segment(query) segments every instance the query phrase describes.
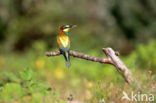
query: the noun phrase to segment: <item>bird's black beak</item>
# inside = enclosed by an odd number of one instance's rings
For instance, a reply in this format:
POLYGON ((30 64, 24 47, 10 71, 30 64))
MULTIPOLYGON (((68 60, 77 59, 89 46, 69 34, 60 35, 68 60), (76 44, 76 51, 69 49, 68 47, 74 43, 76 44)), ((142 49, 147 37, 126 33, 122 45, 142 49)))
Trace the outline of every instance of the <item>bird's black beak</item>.
POLYGON ((76 25, 70 25, 71 30, 72 29, 78 26, 76 25))

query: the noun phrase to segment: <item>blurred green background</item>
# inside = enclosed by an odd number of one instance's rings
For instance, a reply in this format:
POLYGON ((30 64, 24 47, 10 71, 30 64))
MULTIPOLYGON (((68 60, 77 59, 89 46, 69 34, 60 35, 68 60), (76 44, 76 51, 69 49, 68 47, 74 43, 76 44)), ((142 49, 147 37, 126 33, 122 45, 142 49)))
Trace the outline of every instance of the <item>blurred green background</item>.
POLYGON ((78 27, 72 30, 70 34, 71 42, 71 49, 77 51, 85 53, 94 56, 105 57, 101 50, 103 47, 111 47, 115 50, 119 51, 121 55, 120 57, 133 72, 134 77, 138 79, 141 85, 143 85, 142 92, 156 94, 156 73, 156 37, 156 0, 78 0, 0 0, 0 103, 67 103, 67 101, 71 100, 76 103, 76 101, 88 103, 95 103, 104 98, 106 102, 115 102, 126 103, 121 98, 123 89, 129 93, 132 91, 141 91, 135 86, 131 87, 126 84, 123 79, 113 66, 91 62, 71 57, 72 66, 69 70, 65 65, 65 62, 63 56, 49 57, 49 58, 45 56, 45 52, 52 51, 57 49, 56 38, 60 25, 72 24, 76 24, 78 27))

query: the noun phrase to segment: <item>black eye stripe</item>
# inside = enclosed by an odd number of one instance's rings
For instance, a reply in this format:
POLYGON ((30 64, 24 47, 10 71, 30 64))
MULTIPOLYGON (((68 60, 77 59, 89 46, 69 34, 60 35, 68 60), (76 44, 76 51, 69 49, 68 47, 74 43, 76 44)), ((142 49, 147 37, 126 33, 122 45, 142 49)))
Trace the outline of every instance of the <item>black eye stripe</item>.
POLYGON ((69 26, 64 26, 63 29, 70 28, 69 26))

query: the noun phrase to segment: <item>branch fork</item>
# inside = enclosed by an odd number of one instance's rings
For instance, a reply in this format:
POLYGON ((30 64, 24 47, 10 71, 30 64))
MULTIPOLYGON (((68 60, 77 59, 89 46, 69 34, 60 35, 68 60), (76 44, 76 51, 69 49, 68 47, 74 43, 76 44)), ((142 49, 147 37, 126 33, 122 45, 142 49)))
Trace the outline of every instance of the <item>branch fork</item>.
MULTIPOLYGON (((131 84, 133 80, 131 72, 127 67, 120 59, 118 56, 119 56, 119 52, 115 52, 112 48, 103 48, 102 50, 105 54, 107 57, 108 58, 103 58, 92 56, 82 53, 77 52, 72 50, 69 51, 69 54, 74 57, 87 60, 91 61, 96 62, 107 64, 109 64, 113 65, 122 76, 127 83, 131 84)), ((47 51, 46 56, 57 56, 61 54, 59 50, 57 50, 52 52, 48 52, 47 51)))

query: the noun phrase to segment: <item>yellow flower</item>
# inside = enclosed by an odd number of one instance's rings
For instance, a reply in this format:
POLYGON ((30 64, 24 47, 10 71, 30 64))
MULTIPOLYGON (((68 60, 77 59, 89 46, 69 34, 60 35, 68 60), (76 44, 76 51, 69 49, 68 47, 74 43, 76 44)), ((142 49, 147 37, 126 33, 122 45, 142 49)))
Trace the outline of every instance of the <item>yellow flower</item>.
POLYGON ((54 76, 58 79, 63 79, 65 77, 65 73, 64 72, 61 68, 58 68, 54 70, 54 76))
POLYGON ((86 85, 87 88, 89 88, 93 87, 93 83, 91 82, 87 82, 86 85))
POLYGON ((41 59, 37 59, 35 64, 36 68, 40 69, 44 68, 45 64, 44 60, 40 58, 41 59))

